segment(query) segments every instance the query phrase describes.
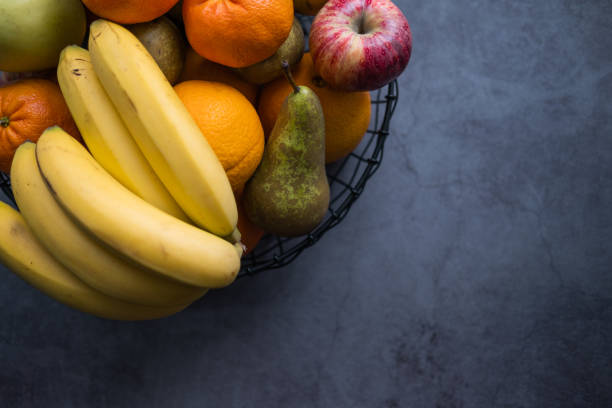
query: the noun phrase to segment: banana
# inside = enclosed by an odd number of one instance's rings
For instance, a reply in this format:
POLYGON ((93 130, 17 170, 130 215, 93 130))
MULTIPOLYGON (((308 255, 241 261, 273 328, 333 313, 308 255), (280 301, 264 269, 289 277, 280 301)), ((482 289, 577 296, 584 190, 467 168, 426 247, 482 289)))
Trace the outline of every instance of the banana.
POLYGON ((126 189, 100 166, 84 147, 59 127, 55 126, 44 131, 36 145, 36 156, 40 171, 52 194, 64 209, 88 231, 125 256, 150 269, 190 285, 211 288, 223 287, 233 282, 240 268, 241 244, 234 245, 213 234, 184 222, 157 209, 126 189))
POLYGON ((164 211, 185 221, 189 220, 157 176, 136 144, 94 72, 88 51, 76 45, 69 45, 62 50, 57 71, 58 82, 71 113, 91 154, 109 173, 130 190, 145 200, 164 211))
POLYGON ((17 275, 36 288, 59 302, 78 310, 104 318, 118 320, 146 320, 164 317, 177 313, 187 306, 159 307, 154 307, 132 304, 110 297, 96 291, 77 278, 54 258, 36 238, 20 213, 4 202, 0 202, 0 261, 17 275))
POLYGON ((154 60, 137 38, 127 29, 115 23, 100 19, 90 24, 89 50, 93 67, 99 79, 143 153, 172 196, 195 224, 219 236, 228 236, 235 233, 237 222, 237 207, 228 179, 220 162, 195 122, 154 60))
POLYGON ((26 142, 19 146, 15 154, 11 168, 12 189, 18 206, 27 223, 39 240, 56 259, 88 285, 105 294, 128 302, 152 306, 188 305, 205 294, 206 289, 183 284, 152 271, 148 271, 132 262, 128 261, 77 226, 61 208, 48 190, 37 166, 34 143, 26 142))

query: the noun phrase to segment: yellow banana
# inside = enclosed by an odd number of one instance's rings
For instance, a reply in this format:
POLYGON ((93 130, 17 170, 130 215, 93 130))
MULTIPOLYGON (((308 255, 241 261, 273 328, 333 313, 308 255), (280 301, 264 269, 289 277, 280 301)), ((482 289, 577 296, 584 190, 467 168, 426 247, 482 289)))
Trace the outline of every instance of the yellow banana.
POLYGON ((59 85, 72 115, 90 152, 103 168, 131 191, 158 208, 178 218, 188 221, 188 218, 175 201, 157 176, 136 144, 94 72, 88 51, 76 45, 69 45, 61 52, 57 73, 59 85))
POLYGON ((55 259, 36 238, 20 213, 4 202, 0 202, 0 260, 7 267, 31 285, 58 301, 75 309, 104 318, 119 320, 147 320, 173 315, 187 306, 161 307, 153 307, 128 303, 105 295, 96 291, 81 281, 55 259))
POLYGON ((228 179, 220 162, 195 122, 154 60, 137 38, 127 29, 115 23, 100 19, 90 24, 89 48, 92 65, 102 84, 146 158, 173 197, 195 224, 219 236, 228 236, 235 233, 237 222, 237 207, 228 179))
POLYGON ((125 188, 104 170, 86 150, 83 146, 57 126, 44 131, 36 145, 36 156, 41 173, 51 192, 64 209, 92 234, 127 257, 155 271, 190 285, 212 288, 223 287, 233 282, 239 270, 242 251, 240 244, 234 245, 213 234, 177 219, 161 211, 138 197, 125 188))
POLYGON ((132 303, 154 306, 187 305, 204 295, 207 289, 183 284, 152 271, 147 270, 133 262, 124 259, 117 253, 88 234, 71 220, 51 195, 43 179, 37 166, 34 143, 26 142, 16 150, 11 168, 11 184, 17 204, 24 218, 39 240, 55 258, 89 286, 107 295, 132 303))

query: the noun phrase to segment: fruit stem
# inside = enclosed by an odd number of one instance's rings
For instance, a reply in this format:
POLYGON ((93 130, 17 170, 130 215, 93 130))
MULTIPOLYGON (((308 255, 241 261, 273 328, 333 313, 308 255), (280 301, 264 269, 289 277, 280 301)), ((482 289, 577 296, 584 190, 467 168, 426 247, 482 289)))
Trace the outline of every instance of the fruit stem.
POLYGON ((241 234, 237 227, 233 230, 233 231, 227 238, 228 241, 234 244, 235 243, 239 243, 241 240, 241 234))
POLYGON ((4 128, 8 127, 10 122, 9 117, 5 116, 4 116, 0 118, 0 126, 4 127, 4 128))
POLYGON ((299 93, 299 88, 295 82, 289 69, 289 64, 286 60, 282 60, 281 65, 284 73, 286 77, 292 86, 294 90, 294 93, 299 93))

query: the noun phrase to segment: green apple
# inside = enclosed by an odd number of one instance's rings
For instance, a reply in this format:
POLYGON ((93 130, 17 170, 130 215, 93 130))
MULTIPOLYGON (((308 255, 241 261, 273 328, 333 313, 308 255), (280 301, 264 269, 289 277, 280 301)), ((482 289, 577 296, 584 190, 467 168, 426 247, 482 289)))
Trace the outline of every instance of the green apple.
POLYGON ((16 72, 35 71, 56 67, 58 63, 61 50, 67 45, 72 44, 80 45, 84 38, 86 30, 86 15, 81 0, 0 0, 0 71, 16 72))

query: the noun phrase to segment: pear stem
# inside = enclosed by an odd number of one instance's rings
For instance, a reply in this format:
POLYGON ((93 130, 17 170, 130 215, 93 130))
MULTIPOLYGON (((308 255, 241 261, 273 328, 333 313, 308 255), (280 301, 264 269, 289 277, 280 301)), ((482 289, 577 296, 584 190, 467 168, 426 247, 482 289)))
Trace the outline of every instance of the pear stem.
POLYGON ((5 116, 4 116, 0 118, 0 126, 5 128, 8 127, 10 122, 9 117, 5 116))
POLYGON ((286 60, 282 60, 281 65, 284 73, 286 77, 292 86, 294 90, 294 93, 299 93, 299 88, 295 82, 289 69, 289 64, 286 60))

